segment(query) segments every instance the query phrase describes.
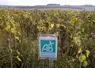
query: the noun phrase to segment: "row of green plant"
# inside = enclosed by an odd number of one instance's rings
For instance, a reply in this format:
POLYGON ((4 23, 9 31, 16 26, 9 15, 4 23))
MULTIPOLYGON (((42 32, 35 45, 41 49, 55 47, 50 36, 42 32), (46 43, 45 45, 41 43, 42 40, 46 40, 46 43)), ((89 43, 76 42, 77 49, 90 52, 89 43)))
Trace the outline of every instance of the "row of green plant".
POLYGON ((38 33, 45 34, 47 33, 52 34, 56 34, 58 38, 58 49, 57 60, 51 60, 50 62, 51 68, 95 68, 95 11, 77 11, 69 10, 65 11, 59 10, 24 10, 6 9, 0 9, 0 68, 46 68, 47 66, 48 60, 46 59, 39 59, 38 52, 38 33))

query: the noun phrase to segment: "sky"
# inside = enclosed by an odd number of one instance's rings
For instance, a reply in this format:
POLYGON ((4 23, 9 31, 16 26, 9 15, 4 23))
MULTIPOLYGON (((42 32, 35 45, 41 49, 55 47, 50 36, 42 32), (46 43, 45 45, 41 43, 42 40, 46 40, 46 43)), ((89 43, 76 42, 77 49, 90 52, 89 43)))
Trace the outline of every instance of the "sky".
POLYGON ((21 5, 26 6, 27 4, 27 6, 40 5, 53 4, 67 5, 86 5, 84 4, 89 5, 95 5, 95 0, 0 0, 0 5, 21 5))

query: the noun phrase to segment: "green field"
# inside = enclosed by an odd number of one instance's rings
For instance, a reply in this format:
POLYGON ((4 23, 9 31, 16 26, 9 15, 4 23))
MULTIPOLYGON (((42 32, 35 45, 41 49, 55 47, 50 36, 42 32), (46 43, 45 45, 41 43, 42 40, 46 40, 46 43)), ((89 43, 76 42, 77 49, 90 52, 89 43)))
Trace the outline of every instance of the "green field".
POLYGON ((0 68, 46 68, 48 63, 48 60, 46 59, 39 59, 38 52, 38 33, 45 34, 48 32, 50 34, 56 34, 58 37, 58 49, 57 60, 51 60, 50 62, 51 68, 95 68, 95 11, 77 11, 69 10, 65 11, 59 10, 15 10, 9 9, 11 10, 5 9, 0 9, 0 68))

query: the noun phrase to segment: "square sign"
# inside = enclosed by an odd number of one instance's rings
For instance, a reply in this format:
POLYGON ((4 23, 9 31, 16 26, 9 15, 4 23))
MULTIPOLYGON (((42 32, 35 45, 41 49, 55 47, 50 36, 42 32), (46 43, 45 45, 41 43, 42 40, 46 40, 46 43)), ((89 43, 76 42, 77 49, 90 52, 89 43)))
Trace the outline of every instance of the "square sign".
POLYGON ((57 36, 54 34, 40 34, 39 37, 39 54, 40 58, 46 58, 57 59, 57 36))

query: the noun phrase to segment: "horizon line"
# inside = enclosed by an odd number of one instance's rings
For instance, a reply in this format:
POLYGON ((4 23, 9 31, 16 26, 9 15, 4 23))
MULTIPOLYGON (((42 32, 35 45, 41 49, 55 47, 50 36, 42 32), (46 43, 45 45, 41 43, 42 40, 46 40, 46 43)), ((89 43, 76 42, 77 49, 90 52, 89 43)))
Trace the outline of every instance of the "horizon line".
POLYGON ((73 5, 67 4, 69 5, 65 4, 62 4, 64 5, 60 4, 50 3, 51 4, 46 4, 42 5, 44 4, 40 5, 9 5, 11 4, 5 5, 0 5, 1 6, 46 6, 53 5, 66 6, 95 6, 95 5, 91 4, 83 4, 81 5, 77 4, 79 5, 71 4, 73 5))

